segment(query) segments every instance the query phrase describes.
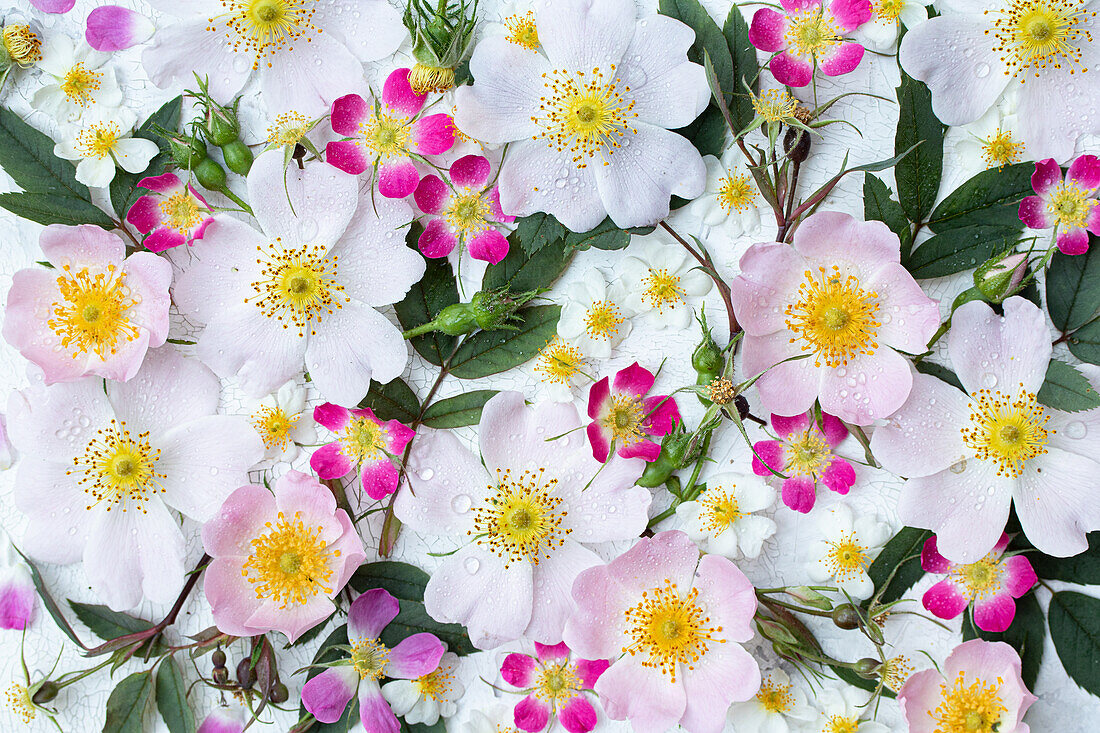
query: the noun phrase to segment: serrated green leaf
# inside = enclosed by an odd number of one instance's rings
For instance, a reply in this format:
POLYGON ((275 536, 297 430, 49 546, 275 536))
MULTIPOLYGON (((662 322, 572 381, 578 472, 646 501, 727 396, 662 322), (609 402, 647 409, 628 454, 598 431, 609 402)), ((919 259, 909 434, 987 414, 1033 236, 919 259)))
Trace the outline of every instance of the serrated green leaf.
POLYGON ((973 226, 949 230, 933 236, 918 246, 909 257, 906 267, 914 278, 923 279, 941 277, 974 268, 996 255, 1006 252, 1014 246, 1019 238, 1020 227, 1000 226, 973 226))
POLYGON ((118 637, 150 629, 154 624, 144 620, 135 618, 124 613, 115 611, 103 605, 81 603, 69 600, 69 604, 79 620, 101 639, 109 641, 118 637))
POLYGON ((1072 336, 1067 341, 1068 347, 1071 353, 1083 362, 1100 365, 1100 320, 1094 320, 1073 332, 1072 336))
MULTIPOLYGON (((444 307, 459 302, 457 282, 449 262, 445 258, 427 259, 425 274, 421 280, 412 287, 404 299, 394 306, 398 319, 405 331, 431 321, 444 307)), ((457 341, 455 337, 438 332, 433 332, 409 340, 413 347, 424 359, 439 367, 453 351, 457 341)), ((421 228, 418 224, 413 224, 406 238, 406 244, 415 249, 421 228)))
POLYGON ((569 232, 565 239, 565 244, 573 249, 582 250, 593 248, 604 250, 615 250, 622 249, 628 246, 630 242, 630 234, 617 226, 608 216, 601 224, 587 232, 581 233, 569 232))
POLYGON ((196 728, 195 717, 187 697, 187 688, 182 672, 174 658, 166 657, 157 669, 155 690, 158 710, 171 733, 193 733, 196 728))
POLYGON ((529 255, 554 242, 561 240, 570 232, 551 215, 544 213, 537 213, 532 215, 518 219, 514 234, 523 250, 529 255))
POLYGON ((933 376, 955 387, 964 392, 966 391, 955 372, 944 366, 932 362, 922 361, 915 364, 916 370, 920 373, 933 376))
POLYGON ((138 182, 144 178, 162 174, 170 159, 170 153, 168 141, 153 131, 158 127, 171 131, 178 130, 182 104, 182 97, 178 96, 163 105, 146 120, 135 132, 133 137, 151 140, 157 144, 160 152, 152 158, 145 170, 139 173, 131 173, 119 168, 110 185, 110 197, 113 209, 120 219, 124 219, 129 209, 145 190, 138 188, 138 182))
POLYGON ((465 630, 461 625, 452 623, 446 624, 436 621, 429 616, 422 603, 408 600, 399 600, 400 608, 398 615, 382 632, 381 639, 388 647, 392 648, 403 639, 417 633, 428 632, 433 634, 447 645, 448 650, 460 656, 464 656, 476 652, 465 630))
POLYGON ((419 402, 413 390, 400 378, 396 378, 385 384, 381 384, 371 379, 368 393, 357 407, 371 409, 377 417, 383 420, 397 420, 407 425, 416 419, 420 410, 419 402))
POLYGON ((74 226, 84 224, 92 224, 107 229, 114 229, 114 223, 109 215, 87 200, 51 193, 28 192, 0 193, 0 206, 22 218, 45 225, 60 224, 74 226))
POLYGON ((740 130, 751 124, 755 114, 746 86, 755 91, 757 87, 758 62, 755 48, 749 40, 749 26, 736 3, 730 10, 725 20, 722 30, 733 62, 734 76, 733 98, 729 105, 731 117, 740 130))
POLYGON ((880 602, 887 603, 900 599, 924 574, 920 561, 920 554, 925 542, 932 534, 929 530, 908 527, 904 527, 885 545, 868 570, 868 574, 873 583, 880 602))
POLYGON ((523 364, 535 356, 555 334, 560 313, 560 305, 548 305, 527 308, 516 313, 522 319, 516 329, 487 332, 479 331, 466 338, 451 361, 451 374, 463 379, 473 379, 492 375, 523 364))
POLYGON ((40 572, 34 562, 24 554, 16 547, 15 549, 29 569, 31 574, 32 582, 38 595, 47 611, 51 616, 59 628, 69 639, 82 648, 87 648, 75 633, 59 606, 47 589, 40 572))
POLYGON ((498 390, 476 390, 431 403, 423 416, 422 425, 436 429, 449 429, 478 424, 480 420, 483 407, 487 401, 497 394, 498 390))
POLYGON ((106 708, 106 718, 102 733, 143 733, 143 717, 154 690, 154 681, 151 671, 144 671, 129 675, 120 682, 110 694, 106 708))
POLYGON ((964 617, 962 628, 963 641, 978 638, 992 642, 1002 641, 1009 644, 1020 654, 1022 665, 1022 679, 1029 689, 1033 689, 1042 661, 1047 630, 1044 614, 1033 592, 1016 601, 1016 614, 1010 627, 1005 632, 997 633, 984 631, 975 627, 969 611, 964 617))
POLYGON ((1100 395, 1094 390, 1086 377, 1074 367, 1064 362, 1052 359, 1048 366, 1044 382, 1037 394, 1037 398, 1040 403, 1052 408, 1067 412, 1076 412, 1100 407, 1100 395))
POLYGON ((1048 609, 1048 621, 1050 633, 1063 667, 1071 679, 1091 694, 1100 696, 1100 599, 1076 592, 1064 591, 1053 594, 1048 609))
POLYGON ((1061 332, 1068 332, 1083 326, 1100 310, 1100 238, 1090 234, 1090 247, 1084 254, 1068 256, 1056 251, 1046 275, 1046 300, 1052 322, 1061 332))
POLYGON ((520 292, 550 287, 562 274, 573 256, 573 250, 565 245, 564 240, 558 240, 540 248, 530 256, 522 247, 517 246, 516 233, 509 236, 510 247, 508 255, 498 263, 489 265, 486 269, 481 288, 488 290, 506 287, 513 292, 520 292))
POLYGON ((893 199, 889 187, 877 177, 869 174, 865 174, 863 190, 864 210, 864 219, 868 221, 880 221, 886 224, 898 237, 901 243, 903 253, 908 253, 911 245, 911 230, 909 221, 904 211, 899 203, 893 199))
POLYGON ((428 574, 419 568, 406 563, 391 561, 378 561, 361 565, 356 571, 349 582, 356 591, 361 593, 373 588, 383 588, 400 600, 423 602, 424 589, 429 579, 428 574))
POLYGON ((53 152, 55 144, 53 140, 21 119, 16 113, 6 108, 0 108, 0 139, 3 143, 0 147, 0 165, 22 190, 27 192, 41 194, 53 194, 60 197, 78 199, 90 202, 90 195, 87 186, 75 180, 75 165, 71 162, 57 157, 53 152))
POLYGON ((1038 552, 1028 552, 1028 557, 1037 575, 1041 578, 1049 580, 1057 580, 1084 585, 1100 585, 1100 532, 1092 532, 1087 535, 1088 549, 1072 557, 1054 557, 1038 552))
POLYGON ((1022 227, 1018 214, 1018 202, 1026 195, 1033 193, 1030 179, 1035 167, 1029 162, 984 171, 975 175, 946 197, 933 211, 929 220, 929 226, 933 232, 944 232, 952 229, 982 225, 989 226, 1022 227))
POLYGON ((896 165, 895 174, 900 205, 911 222, 923 222, 932 210, 937 196, 942 172, 944 127, 932 111, 931 92, 924 83, 913 79, 903 72, 901 76, 901 83, 896 92, 900 108, 895 137, 895 154, 919 145, 896 165))

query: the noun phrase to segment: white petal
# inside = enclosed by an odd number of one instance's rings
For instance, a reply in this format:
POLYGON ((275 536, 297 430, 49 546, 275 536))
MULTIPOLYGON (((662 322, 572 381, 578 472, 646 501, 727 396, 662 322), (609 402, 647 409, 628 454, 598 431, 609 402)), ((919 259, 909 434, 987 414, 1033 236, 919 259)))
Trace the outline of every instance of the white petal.
POLYGON ((193 82, 193 72, 209 80, 209 92, 214 99, 229 101, 236 95, 252 72, 253 57, 245 51, 233 51, 225 33, 207 31, 212 15, 203 15, 174 23, 163 24, 154 36, 152 44, 142 54, 143 65, 152 82, 162 89, 172 88, 173 84, 186 85, 193 82))
POLYGON ((327 34, 331 34, 338 39, 362 62, 377 61, 393 53, 408 35, 401 19, 401 13, 385 0, 324 0, 315 4, 316 11, 312 21, 327 34))
POLYGON ((619 63, 634 33, 636 14, 635 4, 630 0, 555 0, 545 4, 537 10, 536 21, 540 41, 547 56, 555 67, 572 71, 599 68, 608 74, 611 65, 619 63))
POLYGON ((340 240, 331 250, 332 255, 339 257, 338 276, 348 295, 372 307, 378 307, 402 301, 412 285, 420 280, 425 270, 425 260, 418 252, 406 246, 402 227, 412 219, 412 208, 403 200, 378 197, 373 201, 363 200, 340 240))
POLYGON ((254 161, 247 179, 248 197, 263 232, 270 237, 283 237, 282 247, 293 250, 304 245, 317 245, 327 250, 345 231, 358 205, 358 182, 356 178, 332 166, 315 162, 300 170, 295 164, 284 169, 282 150, 274 150, 261 155, 254 161))
POLYGON ((255 305, 245 303, 231 307, 211 321, 201 335, 196 350, 198 355, 215 373, 224 378, 236 377, 245 393, 255 398, 269 393, 279 385, 301 372, 307 340, 291 327, 285 329, 280 321, 265 316, 255 305))
POLYGON ((474 85, 459 87, 455 92, 455 123, 461 131, 481 141, 498 144, 524 139, 538 134, 541 128, 530 118, 538 112, 540 99, 548 90, 543 76, 553 69, 544 56, 511 43, 501 36, 488 36, 478 43, 471 58, 470 69, 475 81, 474 85))
POLYGON ((409 350, 400 330, 374 309, 352 299, 334 313, 323 316, 308 344, 305 355, 305 361, 313 383, 324 398, 342 405, 355 405, 366 395, 372 378, 384 384, 399 376, 408 362, 409 350))
POLYGON ((687 51, 694 41, 695 35, 691 28, 679 21, 659 14, 637 21, 632 39, 615 73, 630 90, 625 96, 635 103, 633 110, 641 121, 668 129, 676 129, 691 123, 708 106, 711 95, 703 67, 687 61, 687 51))
POLYGON ((275 110, 296 110, 309 117, 320 116, 328 112, 334 100, 362 86, 363 64, 339 41, 328 33, 314 33, 308 43, 299 42, 288 48, 280 49, 270 60, 271 66, 261 62, 259 73, 262 94, 269 108, 275 110))
POLYGON ((126 138, 117 141, 113 149, 113 153, 118 166, 131 173, 141 173, 148 167, 150 161, 158 154, 159 150, 155 142, 141 138, 126 138))
POLYGON ((603 166, 594 158, 586 168, 578 169, 568 152, 559 152, 543 140, 522 140, 511 146, 500 173, 499 183, 502 209, 509 215, 524 216, 542 211, 553 214, 563 225, 576 232, 586 232, 598 225, 608 215, 597 186, 594 168, 603 166))
POLYGON ((181 424, 216 412, 221 388, 217 377, 197 359, 183 356, 174 346, 167 345, 148 352, 139 372, 128 383, 109 382, 106 389, 119 419, 125 421, 131 430, 146 431, 158 435, 181 424))
POLYGON ((1031 302, 1015 295, 1004 302, 1004 317, 997 316, 988 305, 980 301, 973 301, 958 308, 952 316, 952 328, 948 335, 948 352, 959 379, 971 395, 984 388, 1015 396, 1021 387, 1028 392, 1036 394, 1044 381, 1052 350, 1050 332, 1043 312, 1031 302))
POLYGON ((80 182, 92 188, 107 187, 114 178, 116 168, 114 160, 109 155, 98 158, 84 158, 77 164, 75 178, 80 182))

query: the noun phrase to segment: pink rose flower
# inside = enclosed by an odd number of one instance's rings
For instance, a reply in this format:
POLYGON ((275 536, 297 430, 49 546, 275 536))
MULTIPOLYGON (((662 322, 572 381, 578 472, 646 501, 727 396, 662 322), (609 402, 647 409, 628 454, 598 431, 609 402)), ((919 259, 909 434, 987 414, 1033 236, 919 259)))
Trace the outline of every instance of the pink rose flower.
POLYGON ((1022 680, 1020 658, 1012 647, 1005 643, 974 640, 958 645, 944 662, 942 674, 934 668, 911 675, 898 693, 898 699, 908 723, 910 733, 933 733, 950 730, 996 731, 1000 733, 1028 733, 1030 728, 1022 722, 1025 713, 1037 698, 1029 692, 1022 680))
POLYGON ((573 663, 569 647, 563 643, 551 646, 535 642, 536 657, 520 653, 508 654, 501 668, 502 677, 507 684, 521 689, 528 694, 514 707, 514 724, 521 730, 537 733, 545 728, 555 717, 569 733, 587 733, 595 727, 597 720, 596 710, 584 693, 591 693, 597 680, 611 663, 605 659, 596 660, 578 659, 573 663))
POLYGON ((613 385, 606 376, 591 386, 589 394, 588 415, 592 420, 586 428, 593 456, 598 461, 606 463, 613 447, 622 458, 640 457, 649 462, 656 460, 660 452, 660 444, 648 438, 663 436, 672 430, 680 418, 675 400, 667 395, 646 396, 652 387, 655 379, 653 374, 636 363, 616 373, 613 385))
POLYGON ((865 425, 894 413, 907 399, 914 378, 907 358, 898 352, 921 353, 940 323, 937 302, 928 298, 900 263, 900 241, 882 222, 863 222, 839 212, 822 212, 809 216, 796 231, 793 244, 755 243, 740 260, 741 274, 731 282, 732 305, 745 331, 742 366, 747 375, 763 374, 756 383, 763 406, 771 413, 792 416, 807 412, 818 398, 824 411, 852 424, 865 425))
POLYGON ((954 619, 970 605, 976 627, 989 632, 1003 632, 1011 626, 1016 610, 1015 600, 1028 592, 1038 579, 1027 556, 1018 554, 1002 557, 1010 541, 1009 534, 1002 534, 1000 539, 991 551, 979 561, 967 564, 954 564, 938 552, 936 536, 931 537, 925 542, 921 556, 921 567, 927 572, 949 576, 931 587, 923 596, 923 606, 938 617, 944 619, 954 619))
POLYGON ((779 439, 760 441, 754 444, 753 471, 757 476, 772 476, 772 470, 787 474, 782 484, 782 500, 790 509, 807 514, 815 504, 817 485, 819 481, 836 493, 847 494, 855 481, 855 470, 848 461, 836 455, 832 450, 848 436, 848 430, 836 416, 823 413, 821 427, 814 420, 812 411, 791 417, 785 417, 775 414, 771 416, 772 425, 779 439))
POLYGON ((1031 179, 1036 195, 1025 197, 1019 205, 1019 218, 1030 229, 1044 229, 1055 228, 1057 234, 1056 243, 1062 253, 1068 255, 1084 254, 1089 248, 1088 231, 1100 236, 1100 209, 1097 205, 1098 190, 1100 186, 1100 159, 1093 155, 1082 155, 1072 162, 1064 179, 1061 168, 1053 158, 1036 162, 1036 168, 1031 179))
POLYGON ((275 630, 285 633, 291 642, 335 611, 334 599, 366 556, 362 542, 345 510, 336 508, 335 496, 311 476, 292 470, 275 482, 274 493, 260 486, 250 485, 237 489, 223 502, 220 512, 203 526, 202 539, 205 550, 213 558, 205 572, 204 589, 219 630, 235 636, 251 636, 275 630))
POLYGON ((138 185, 153 192, 139 198, 128 211, 126 218, 140 233, 149 235, 142 242, 149 251, 160 252, 184 244, 191 244, 202 237, 208 225, 213 221, 211 209, 203 197, 189 184, 184 184, 173 172, 142 179, 138 185))
POLYGON ((399 472, 393 461, 400 457, 415 431, 395 420, 380 421, 370 409, 347 409, 328 402, 314 408, 314 420, 337 435, 339 439, 321 447, 310 456, 310 465, 320 478, 325 480, 343 477, 355 469, 359 470, 362 489, 372 500, 378 500, 393 493, 398 486, 399 472))
POLYGON ((357 94, 344 95, 333 103, 331 113, 332 129, 345 139, 327 143, 325 160, 339 169, 354 175, 376 167, 378 192, 389 198, 403 198, 414 192, 421 178, 413 160, 421 156, 442 154, 454 145, 454 124, 450 115, 439 113, 425 116, 421 114, 427 95, 414 92, 408 79, 410 70, 405 67, 393 71, 386 79, 380 100, 366 100, 357 94))
POLYGON ((0 569, 0 629, 22 630, 28 627, 34 620, 37 610, 37 597, 29 567, 15 550, 14 546, 5 538, 0 540, 5 546, 5 557, 0 569))
POLYGON ((351 604, 348 615, 347 632, 352 654, 306 682, 301 691, 302 705, 321 723, 334 723, 340 720, 349 701, 357 694, 362 726, 371 733, 397 733, 401 726, 381 691, 378 681, 384 677, 409 680, 431 673, 437 668, 444 653, 443 643, 431 633, 418 633, 407 637, 390 649, 379 639, 383 629, 397 616, 400 609, 399 602, 388 592, 380 588, 366 591, 351 604))
POLYGON ((872 15, 871 0, 832 0, 827 3, 822 0, 781 0, 784 13, 771 8, 761 8, 754 14, 749 32, 749 40, 757 49, 774 54, 768 67, 779 83, 794 87, 803 87, 809 84, 816 66, 829 77, 850 73, 858 66, 864 54, 864 46, 844 38, 844 34, 869 21, 872 15))
POLYGON ((458 245, 467 246, 472 258, 496 264, 507 255, 509 248, 508 239, 494 225, 498 223, 513 223, 516 217, 505 215, 500 206, 499 188, 496 184, 489 186, 491 167, 488 159, 479 155, 467 155, 454 162, 449 169, 450 186, 435 174, 429 174, 421 180, 414 193, 414 200, 421 211, 431 216, 418 241, 419 247, 424 256, 432 258, 445 257, 458 245))
POLYGON ((571 590, 577 607, 564 628, 564 642, 584 659, 614 659, 594 687, 609 718, 628 721, 638 733, 661 733, 678 724, 691 733, 717 733, 723 729, 731 702, 749 700, 761 686, 761 675, 756 660, 740 645, 754 636, 753 619, 757 603, 753 587, 741 571, 728 559, 713 555, 702 556, 687 535, 679 531, 668 531, 643 539, 611 563, 590 568, 579 575, 571 590))
POLYGON ((117 381, 127 381, 137 373, 148 349, 164 345, 168 332, 169 285, 173 276, 170 264, 150 253, 139 252, 126 257, 124 244, 119 237, 93 225, 70 226, 50 225, 39 236, 42 253, 54 269, 28 268, 15 272, 8 298, 2 336, 26 358, 43 369, 46 384, 73 381, 90 374, 117 381))

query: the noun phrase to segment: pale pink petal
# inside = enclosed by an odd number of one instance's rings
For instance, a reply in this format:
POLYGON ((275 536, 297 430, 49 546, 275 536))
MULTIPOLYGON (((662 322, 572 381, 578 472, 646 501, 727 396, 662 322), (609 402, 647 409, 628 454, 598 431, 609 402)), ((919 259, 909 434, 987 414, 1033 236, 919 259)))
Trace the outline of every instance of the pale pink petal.
MULTIPOLYGON (((687 705, 679 724, 687 730, 703 733, 720 733, 725 726, 727 710, 733 701, 741 702, 753 697, 761 685, 761 675, 758 664, 741 645, 728 642, 712 646, 700 660, 694 663, 694 668, 684 672, 683 684, 687 705)), ((751 614, 745 620, 751 620, 751 614)))
POLYGON ((197 733, 243 733, 245 724, 242 713, 238 710, 227 707, 217 707, 208 715, 199 726, 197 733))
POLYGON ((280 321, 265 317, 253 303, 240 303, 230 307, 210 322, 200 336, 196 350, 199 357, 218 375, 225 378, 236 377, 242 389, 251 396, 258 397, 272 393, 280 386, 300 373, 306 348, 306 339, 293 330, 285 329, 280 321))
POLYGON ((487 493, 490 479, 480 462, 451 432, 421 429, 411 451, 407 474, 410 490, 402 490, 397 494, 394 505, 395 516, 415 531, 436 535, 465 535, 473 526, 474 514, 471 507, 487 493))
POLYGON ((1068 160, 1073 156, 1076 142, 1080 135, 1100 131, 1100 121, 1093 106, 1082 104, 1081 100, 1095 98, 1100 92, 1100 81, 1090 74, 1082 73, 1081 68, 1095 68, 1100 61, 1100 55, 1095 44, 1081 44, 1077 47, 1082 53, 1081 64, 1062 64, 1060 68, 1050 66, 1042 72, 1042 84, 1020 84, 1017 112, 1019 116, 1019 129, 1029 157, 1037 159, 1052 157, 1058 160, 1068 160))
POLYGON ((636 604, 637 600, 614 577, 608 567, 598 565, 581 573, 573 584, 572 595, 578 609, 567 620, 563 633, 564 642, 577 654, 594 659, 613 657, 617 658, 630 643, 624 627, 626 609, 636 604))
POLYGON ((602 563, 600 557, 568 537, 561 545, 531 569, 534 592, 530 623, 523 635, 527 638, 542 643, 550 643, 560 639, 566 622, 574 607, 570 593, 576 578, 583 571, 602 563))
POLYGON ((913 378, 913 371, 907 359, 889 347, 881 346, 871 354, 858 354, 851 358, 844 369, 822 368, 821 373, 820 399, 821 409, 845 421, 859 425, 870 425, 874 420, 887 417, 897 411, 906 401, 911 389, 913 378))
POLYGON ((382 695, 377 682, 372 680, 360 682, 358 696, 361 722, 365 730, 371 733, 398 733, 401 726, 389 705, 382 695))
POLYGON ((972 452, 963 442, 961 428, 968 425, 971 412, 967 394, 949 384, 931 375, 915 374, 907 403, 872 434, 871 445, 873 453, 888 470, 910 478, 927 475, 944 470, 972 452))
POLYGON ((634 731, 641 733, 663 733, 677 724, 684 714, 687 704, 684 684, 671 684, 667 675, 658 668, 642 666, 642 658, 625 656, 611 666, 597 681, 595 687, 607 715, 613 720, 629 720, 634 731))
POLYGON ((445 650, 443 643, 433 634, 424 632, 411 635, 403 639, 390 650, 385 669, 386 676, 398 679, 413 679, 429 673, 437 668, 445 650))
MULTIPOLYGON (((256 261, 257 249, 270 241, 251 226, 223 214, 215 216, 202 240, 196 242, 189 252, 190 258, 184 271, 178 275, 172 289, 173 301, 188 320, 197 324, 207 324, 221 316, 225 311, 243 304, 256 294, 250 284, 261 277, 261 266, 256 261)), ((251 309, 258 314, 259 310, 256 305, 249 305, 251 309)))
POLYGON ((202 540, 205 551, 214 557, 237 556, 248 556, 251 552, 251 540, 263 532, 264 525, 276 512, 275 500, 270 491, 259 486, 247 485, 235 490, 223 503, 215 516, 202 526, 202 540))
POLYGON ((414 92, 408 78, 411 70, 407 68, 398 68, 389 74, 384 83, 382 94, 382 102, 389 108, 410 118, 416 115, 423 106, 427 95, 414 92))
POLYGON ((29 518, 19 546, 26 554, 35 559, 50 563, 69 564, 79 561, 88 541, 91 516, 88 509, 91 497, 68 475, 71 463, 47 462, 32 454, 22 457, 16 470, 14 506, 29 518))
POLYGON ((367 62, 378 61, 392 55, 409 35, 401 20, 401 12, 386 0, 328 0, 310 7, 316 9, 313 21, 319 28, 323 28, 325 33, 331 33, 345 45, 360 61, 367 62))
POLYGON ((343 235, 358 205, 359 200, 358 179, 332 166, 313 165, 302 168, 292 165, 284 169, 282 151, 272 150, 257 157, 252 165, 247 180, 248 198, 261 229, 269 238, 280 237, 284 240, 282 246, 291 249, 307 245, 315 245, 327 249, 343 235))
POLYGON ((864 279, 862 287, 877 294, 880 306, 875 316, 881 324, 876 331, 876 337, 879 343, 909 353, 921 353, 927 349, 927 343, 939 327, 940 320, 938 303, 926 295, 910 274, 899 264, 893 263, 882 267, 864 279))
POLYGON ((768 412, 784 415, 796 415, 804 413, 811 408, 818 395, 825 370, 815 366, 813 357, 790 361, 784 360, 804 353, 797 344, 792 344, 787 332, 778 332, 763 336, 746 335, 743 340, 742 367, 746 375, 756 375, 766 371, 755 383, 764 407, 768 412))
POLYGON ((75 4, 75 0, 30 0, 31 5, 43 12, 55 14, 67 13, 75 4))
MULTIPOLYGON (((762 243, 751 246, 741 258, 739 264, 740 274, 731 282, 731 296, 735 314, 748 335, 759 336, 787 329, 783 305, 796 301, 799 284, 803 282, 807 268, 805 261, 792 246, 779 243, 762 243)), ((803 226, 812 223, 815 217, 809 217, 803 226)))
POLYGON ((1044 380, 1051 354, 1051 338, 1045 315, 1036 305, 1019 296, 1013 296, 1003 302, 1004 317, 998 316, 987 303, 979 301, 969 302, 956 309, 952 317, 952 327, 948 335, 948 351, 955 371, 964 387, 973 395, 982 389, 992 389, 1016 396, 1021 386, 1026 392, 1037 393, 1044 380))
POLYGON ((1100 468, 1092 458, 1051 447, 1041 461, 1033 460, 1027 464, 1018 482, 1014 497, 1016 510, 1025 534, 1030 542, 1042 552, 1059 557, 1068 557, 1083 552, 1087 548, 1086 533, 1100 528, 1100 495, 1083 477, 1096 475, 1100 468))
POLYGON ((224 633, 243 637, 263 633, 268 629, 248 626, 246 622, 252 616, 263 601, 257 597, 254 585, 248 581, 242 572, 242 567, 248 556, 248 554, 234 557, 215 557, 203 572, 204 595, 211 608, 215 625, 224 633))

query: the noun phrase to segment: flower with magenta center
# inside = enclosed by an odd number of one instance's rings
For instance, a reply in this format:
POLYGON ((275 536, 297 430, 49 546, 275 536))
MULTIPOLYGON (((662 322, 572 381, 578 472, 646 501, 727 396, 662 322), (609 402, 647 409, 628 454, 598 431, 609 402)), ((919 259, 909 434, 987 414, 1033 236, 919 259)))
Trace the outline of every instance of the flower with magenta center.
POLYGON ((504 660, 500 673, 506 683, 521 690, 526 696, 516 704, 514 712, 515 725, 520 730, 537 733, 558 720, 568 733, 589 733, 597 724, 597 713, 588 696, 593 694, 593 688, 599 677, 609 666, 609 660, 572 659, 570 648, 563 643, 551 646, 535 643, 536 656, 520 653, 511 653, 504 660))
POLYGON ((847 494, 857 478, 852 464, 835 454, 834 450, 848 435, 848 431, 839 418, 822 412, 820 425, 815 421, 813 410, 790 418, 775 414, 771 416, 772 427, 779 439, 759 441, 754 444, 753 471, 758 476, 772 476, 774 471, 785 474, 782 485, 782 498, 785 505, 798 512, 807 513, 813 508, 816 498, 816 489, 819 482, 838 494, 847 494))
POLYGON ((1093 155, 1081 155, 1072 162, 1064 178, 1060 167, 1053 158, 1037 162, 1031 181, 1036 195, 1025 197, 1020 203, 1019 218, 1030 229, 1054 229, 1058 249, 1065 255, 1083 254, 1089 248, 1089 232, 1100 236, 1100 205, 1097 199, 1100 194, 1100 159, 1093 155))
POLYGON ((326 480, 340 478, 355 470, 359 471, 362 490, 371 500, 379 500, 393 493, 397 487, 400 475, 394 462, 400 459, 415 431, 395 420, 380 421, 369 408, 351 410, 326 402, 314 409, 314 420, 337 435, 337 440, 321 447, 311 455, 310 464, 319 477, 326 480))
POLYGON ((591 386, 589 394, 588 415, 592 420, 587 427, 587 435, 592 448, 592 455, 598 461, 605 463, 613 450, 623 458, 640 457, 649 462, 655 461, 660 453, 660 445, 650 438, 664 436, 681 420, 675 399, 666 395, 647 396, 652 388, 655 379, 653 374, 636 363, 616 373, 613 384, 607 376, 591 386))
POLYGON ((770 8, 761 8, 755 12, 749 31, 749 40, 758 49, 773 54, 768 67, 779 82, 792 87, 803 87, 809 84, 817 67, 827 76, 835 76, 851 72, 859 65, 864 53, 864 47, 855 41, 846 40, 845 35, 871 19, 871 0, 833 0, 827 3, 820 0, 782 0, 783 12, 770 8))
POLYGON ((127 212, 127 221, 147 237, 142 242, 149 251, 160 252, 201 239, 208 225, 213 221, 211 207, 191 184, 184 184, 174 173, 166 173, 159 176, 147 177, 138 182, 138 186, 152 192, 140 197, 127 212))
POLYGON ((465 246, 474 259, 496 264, 507 255, 509 247, 508 239, 498 228, 499 224, 512 224, 516 218, 505 215, 500 207, 498 186, 490 184, 491 167, 488 159, 479 155, 466 155, 452 163, 449 170, 449 183, 433 173, 422 178, 414 193, 414 199, 419 209, 429 218, 417 243, 424 256, 435 258, 447 256, 457 246, 465 246))

